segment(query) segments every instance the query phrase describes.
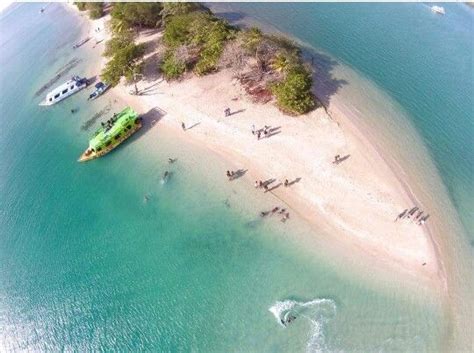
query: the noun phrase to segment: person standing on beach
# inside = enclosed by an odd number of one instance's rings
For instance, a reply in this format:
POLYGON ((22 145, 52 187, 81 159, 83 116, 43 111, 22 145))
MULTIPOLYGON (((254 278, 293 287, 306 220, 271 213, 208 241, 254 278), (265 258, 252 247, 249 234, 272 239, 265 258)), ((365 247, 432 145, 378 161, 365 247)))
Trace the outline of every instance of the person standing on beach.
POLYGON ((284 184, 285 187, 289 186, 289 182, 288 179, 285 179, 284 184))
POLYGON ((255 135, 255 125, 252 125, 252 134, 255 135))
POLYGON ((186 130, 185 123, 183 122, 181 122, 181 126, 184 132, 186 130))

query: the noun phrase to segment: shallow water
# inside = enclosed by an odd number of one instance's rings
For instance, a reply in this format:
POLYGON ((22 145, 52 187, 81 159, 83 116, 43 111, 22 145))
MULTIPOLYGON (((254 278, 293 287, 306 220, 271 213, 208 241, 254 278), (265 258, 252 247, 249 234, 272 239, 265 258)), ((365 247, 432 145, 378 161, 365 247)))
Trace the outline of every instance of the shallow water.
POLYGON ((73 71, 78 74, 88 71, 91 60, 99 60, 98 55, 86 48, 74 51, 70 46, 81 37, 75 18, 60 5, 52 4, 42 16, 38 14, 41 4, 22 4, 0 17, 0 88, 2 93, 0 143, 0 339, 2 350, 24 349, 29 350, 137 350, 218 352, 356 351, 373 352, 418 351, 432 352, 440 350, 446 324, 436 299, 387 285, 375 287, 340 264, 337 259, 328 260, 323 249, 307 250, 308 238, 315 238, 304 225, 297 226, 297 220, 283 224, 274 218, 263 221, 257 216, 260 209, 274 206, 274 201, 249 198, 253 189, 242 180, 230 183, 221 174, 229 166, 211 153, 173 139, 156 126, 146 128, 108 156, 84 165, 76 162, 94 128, 84 131, 80 126, 110 103, 112 111, 122 106, 105 95, 89 105, 85 104, 88 92, 82 92, 51 108, 38 107, 35 92, 74 57, 84 59, 73 71), (285 329, 271 312, 286 302, 299 313, 297 320, 285 329), (173 172, 166 184, 160 182, 165 169, 173 172), (179 158, 172 166, 167 163, 167 157, 179 158), (70 110, 78 107, 80 112, 71 115, 70 110))

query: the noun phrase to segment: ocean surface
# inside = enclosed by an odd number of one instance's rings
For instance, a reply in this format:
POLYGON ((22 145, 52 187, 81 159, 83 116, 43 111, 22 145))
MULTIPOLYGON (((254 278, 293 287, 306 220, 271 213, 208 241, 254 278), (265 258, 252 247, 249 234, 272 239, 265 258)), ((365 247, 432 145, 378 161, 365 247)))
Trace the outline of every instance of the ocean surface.
MULTIPOLYGON (((92 76, 91 65, 101 59, 90 44, 73 51, 72 44, 82 39, 78 18, 59 4, 49 4, 43 14, 38 13, 43 4, 15 4, 0 15, 0 350, 54 351, 59 350, 88 350, 194 352, 442 352, 447 326, 440 303, 429 295, 384 283, 373 283, 370 273, 354 273, 318 248, 318 236, 296 219, 284 224, 273 218, 263 222, 257 213, 276 204, 274 200, 253 200, 251 187, 239 181, 229 183, 221 172, 229 168, 220 158, 196 146, 179 143, 156 128, 146 128, 108 156, 84 165, 76 162, 99 122, 123 106, 106 95, 89 104, 86 100, 90 88, 50 108, 37 106, 46 92, 36 93, 59 72, 92 76), (286 328, 280 320, 291 312, 298 319, 286 328), (168 181, 162 182, 164 170, 172 172, 168 181), (167 163, 168 157, 179 158, 173 166, 167 163), (107 111, 101 118, 93 117, 99 111, 107 111)), ((472 229, 468 215, 473 203, 472 168, 472 41, 472 12, 461 4, 446 5, 447 16, 437 18, 424 4, 348 5, 324 4, 232 4, 238 16, 255 16, 327 52, 372 81, 406 110, 408 116, 424 140, 467 231, 472 229)))

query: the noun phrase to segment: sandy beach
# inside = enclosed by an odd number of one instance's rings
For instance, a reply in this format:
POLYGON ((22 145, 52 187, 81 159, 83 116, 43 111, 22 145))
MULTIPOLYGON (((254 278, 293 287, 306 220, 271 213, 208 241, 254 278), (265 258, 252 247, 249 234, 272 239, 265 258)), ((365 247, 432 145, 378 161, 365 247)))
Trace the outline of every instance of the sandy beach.
MULTIPOLYGON (((342 106, 331 104, 299 117, 292 117, 282 114, 272 103, 254 104, 231 72, 225 70, 201 78, 188 73, 182 81, 166 82, 157 71, 161 35, 159 31, 141 32, 138 42, 146 43, 148 49, 145 58, 145 78, 137 84, 141 95, 130 95, 134 87, 120 84, 107 94, 142 113, 145 127, 163 130, 185 143, 197 143, 215 152, 228 161, 228 170, 246 170, 240 181, 253 185, 257 181, 274 180, 269 186, 269 193, 286 203, 291 213, 296 213, 344 247, 347 255, 370 259, 376 266, 407 274, 412 278, 436 286, 444 281, 444 275, 437 258, 435 246, 425 225, 420 226, 410 219, 395 220, 400 213, 415 206, 421 207, 407 188, 403 178, 392 170, 383 158, 385 152, 375 147, 342 106), (258 139, 252 132, 253 125, 258 130, 270 126, 271 136, 258 139), (338 165, 333 163, 336 154, 344 158, 338 165), (223 111, 230 107, 231 115, 226 117, 223 111), (291 186, 284 187, 285 178, 290 182, 291 186), (185 132, 181 127, 181 122, 187 127, 185 132)), ((96 46, 95 50, 102 51, 109 34, 105 32, 108 16, 90 23, 89 34, 93 39, 86 46, 96 46)), ((269 197, 264 189, 255 188, 256 197, 269 197)), ((90 72, 98 75, 105 63, 105 59, 90 72)), ((226 177, 224 169, 221 177, 226 177)))

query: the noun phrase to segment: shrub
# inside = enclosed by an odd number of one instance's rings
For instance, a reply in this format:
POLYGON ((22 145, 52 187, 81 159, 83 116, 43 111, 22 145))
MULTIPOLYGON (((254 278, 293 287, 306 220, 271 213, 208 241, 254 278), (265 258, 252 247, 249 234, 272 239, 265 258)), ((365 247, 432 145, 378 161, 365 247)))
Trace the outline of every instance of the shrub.
POLYGON ((135 26, 140 27, 154 28, 159 26, 161 22, 161 16, 162 4, 158 2, 119 2, 115 3, 111 12, 111 17, 115 22, 119 22, 128 29, 135 26))
POLYGON ((74 2, 74 4, 78 7, 79 11, 83 11, 87 10, 87 2, 74 2))
POLYGON ((166 21, 167 18, 178 15, 183 15, 200 9, 203 7, 199 3, 185 2, 163 2, 163 8, 161 14, 162 20, 166 21))
POLYGON ((133 32, 129 31, 125 32, 122 32, 116 35, 106 42, 105 49, 103 55, 103 56, 107 57, 111 57, 115 55, 115 53, 116 53, 129 45, 134 43, 134 36, 133 32))
POLYGON ((161 72, 162 70, 164 77, 165 75, 166 80, 170 80, 179 78, 186 70, 186 64, 181 60, 177 59, 173 50, 169 50, 165 55, 164 59, 160 66, 161 72))
MULTIPOLYGON (((191 46, 196 49, 197 55, 197 60, 193 71, 200 76, 211 72, 217 70, 220 57, 223 51, 225 42, 233 36, 234 30, 224 21, 218 19, 208 12, 197 11, 186 14, 173 16, 167 21, 163 38, 165 43, 171 52, 180 46, 185 45, 191 46)), ((168 57, 164 59, 166 63, 165 67, 175 68, 176 60, 168 57)), ((182 63, 179 66, 181 72, 182 63)), ((165 72, 167 70, 161 69, 165 72)))
POLYGON ((189 32, 190 21, 192 20, 192 16, 188 15, 180 15, 178 16, 173 16, 166 24, 163 39, 166 45, 170 47, 175 47, 179 45, 187 43, 189 40, 189 32))
POLYGON ((233 33, 225 22, 221 21, 218 21, 214 23, 204 39, 204 44, 194 71, 199 75, 203 75, 217 70, 220 58, 224 49, 225 42, 232 37, 233 33))
POLYGON ((277 100, 277 104, 281 110, 288 113, 297 115, 306 113, 315 107, 315 103, 314 98, 311 92, 312 80, 310 73, 303 68, 298 69, 294 69, 288 73, 286 78, 282 81, 273 85, 271 89, 277 100))
POLYGON ((102 2, 75 2, 74 4, 77 6, 80 11, 83 11, 88 10, 89 12, 89 17, 92 19, 96 19, 101 18, 104 14, 103 10, 104 8, 104 3, 102 2))
POLYGON ((104 14, 104 3, 102 2, 88 2, 87 4, 87 8, 89 11, 89 17, 92 19, 96 19, 101 18, 104 14))
POLYGON ((144 54, 145 48, 143 44, 137 45, 132 43, 115 52, 113 57, 106 65, 101 75, 102 79, 113 86, 119 83, 122 76, 124 76, 128 81, 132 81, 142 70, 142 66, 140 60, 144 54))

